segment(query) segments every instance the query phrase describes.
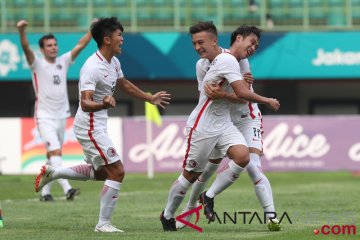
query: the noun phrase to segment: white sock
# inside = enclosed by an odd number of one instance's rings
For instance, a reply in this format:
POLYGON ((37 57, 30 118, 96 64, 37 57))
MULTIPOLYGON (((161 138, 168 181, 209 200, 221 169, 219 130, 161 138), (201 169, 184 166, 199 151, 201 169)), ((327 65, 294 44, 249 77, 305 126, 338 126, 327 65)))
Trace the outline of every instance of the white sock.
POLYGON ((255 185, 255 189, 256 195, 260 203, 264 209, 264 212, 275 212, 275 209, 273 200, 272 191, 270 183, 267 178, 262 171, 261 166, 261 162, 260 157, 259 155, 254 153, 250 153, 250 161, 246 168, 250 178, 251 178, 255 185))
POLYGON ((164 217, 167 219, 174 218, 176 210, 180 205, 184 198, 188 189, 190 188, 191 184, 185 177, 181 174, 177 180, 175 181, 170 189, 169 193, 168 200, 166 207, 164 211, 164 217))
POLYGON ((228 162, 228 167, 218 174, 214 182, 206 193, 206 196, 213 198, 231 185, 237 180, 241 173, 244 169, 236 164, 234 161, 230 160, 229 164, 228 162))
POLYGON ((54 182, 55 181, 52 181, 50 182, 43 187, 41 191, 41 196, 44 196, 48 194, 51 194, 51 188, 54 182))
POLYGON ((85 180, 83 181, 90 180, 95 180, 94 170, 90 164, 83 164, 79 165, 73 166, 69 168, 56 168, 52 176, 53 179, 63 178, 75 180, 85 180))
MULTIPOLYGON (((54 182, 55 181, 52 181, 50 182, 43 187, 41 191, 41 196, 45 196, 46 195, 51 194, 51 188, 54 182)), ((46 161, 46 165, 51 165, 50 161, 48 158, 46 161)))
POLYGON ((99 220, 97 226, 101 227, 102 225, 110 223, 110 219, 115 207, 117 200, 118 202, 120 187, 121 189, 121 183, 116 181, 110 180, 106 180, 100 196, 100 207, 99 220))
POLYGON ((206 186, 208 181, 216 170, 218 169, 219 165, 214 163, 208 162, 203 172, 197 180, 192 186, 192 189, 189 200, 187 204, 187 209, 193 209, 195 206, 196 208, 196 203, 198 200, 199 196, 204 190, 206 186))
MULTIPOLYGON (((50 165, 54 167, 55 168, 61 168, 62 166, 62 160, 61 156, 51 156, 50 159, 50 165)), ((68 181, 69 180, 63 179, 58 179, 57 181, 61 186, 65 194, 72 188, 68 181)))

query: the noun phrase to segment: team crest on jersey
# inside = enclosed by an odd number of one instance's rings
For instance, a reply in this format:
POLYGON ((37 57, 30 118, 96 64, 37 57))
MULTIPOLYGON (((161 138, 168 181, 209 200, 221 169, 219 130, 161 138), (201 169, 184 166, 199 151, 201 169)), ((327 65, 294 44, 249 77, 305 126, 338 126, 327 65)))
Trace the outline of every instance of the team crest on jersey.
POLYGON ((56 67, 59 71, 60 70, 62 69, 62 65, 61 64, 57 64, 56 67))
POLYGON ((116 154, 116 150, 115 149, 111 147, 111 149, 110 147, 107 151, 107 155, 110 157, 114 157, 116 154))
POLYGON ((194 168, 198 165, 197 161, 193 160, 189 160, 189 166, 194 168))

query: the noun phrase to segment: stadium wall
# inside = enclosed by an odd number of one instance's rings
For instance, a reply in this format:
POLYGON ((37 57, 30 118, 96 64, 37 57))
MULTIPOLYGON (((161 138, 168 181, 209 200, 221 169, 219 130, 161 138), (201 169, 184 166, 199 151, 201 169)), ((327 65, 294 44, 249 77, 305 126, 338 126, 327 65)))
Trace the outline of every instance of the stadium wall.
MULTIPOLYGON (((360 121, 360 116, 317 116, 313 117, 285 116, 264 116, 264 123, 265 134, 263 136, 264 149, 263 166, 264 171, 334 171, 341 170, 360 171, 360 130, 357 125, 360 121)), ((186 121, 186 116, 179 117, 167 117, 163 119, 163 126, 152 125, 152 141, 148 144, 146 140, 146 123, 144 118, 110 118, 108 125, 108 132, 118 152, 122 158, 127 172, 147 172, 147 161, 153 161, 155 172, 177 172, 181 170, 186 144, 184 128, 186 121)), ((42 144, 33 119, 29 118, 2 118, 0 122, 0 131, 3 136, 0 140, 0 173, 5 174, 36 174, 45 161, 45 149, 42 144)), ((73 119, 69 118, 67 124, 63 152, 64 165, 68 166, 83 163, 82 149, 74 136, 72 127, 73 119)))
MULTIPOLYGON (((334 79, 359 79, 360 73, 360 47, 354 39, 360 39, 360 32, 291 32, 289 33, 264 33, 260 46, 255 55, 250 60, 254 77, 259 80, 306 80, 321 79, 325 80, 334 79)), ((188 34, 175 32, 157 33, 147 33, 133 33, 125 34, 124 39, 123 52, 119 57, 125 76, 131 79, 140 80, 144 79, 151 80, 195 80, 195 64, 199 57, 194 51, 188 34)), ((0 39, 0 71, 1 81, 31 81, 31 76, 19 40, 18 34, 1 34, 0 39)), ((77 81, 80 69, 86 58, 96 50, 96 43, 93 41, 85 48, 69 71, 68 78, 77 81)), ((55 33, 59 41, 59 52, 64 53, 73 47, 81 37, 83 33, 55 33)), ((37 41, 43 35, 35 33, 28 33, 29 42, 37 55, 41 55, 37 41)), ((229 46, 230 33, 219 34, 219 44, 225 48, 229 46)))

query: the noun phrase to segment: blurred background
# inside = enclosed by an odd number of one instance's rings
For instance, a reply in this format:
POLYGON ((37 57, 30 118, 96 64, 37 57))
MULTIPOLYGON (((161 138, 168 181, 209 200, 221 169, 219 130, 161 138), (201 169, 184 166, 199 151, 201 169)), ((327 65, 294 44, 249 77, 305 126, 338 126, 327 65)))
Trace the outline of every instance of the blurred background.
MULTIPOLYGON (((25 133, 33 131, 31 126, 25 129, 23 119, 33 117, 35 97, 31 80, 31 75, 21 48, 16 23, 23 18, 29 21, 27 31, 31 46, 39 55, 38 39, 45 33, 52 32, 57 36, 60 54, 70 50, 87 30, 92 19, 96 17, 117 16, 125 29, 123 51, 119 57, 125 76, 146 91, 153 92, 165 90, 172 94, 171 106, 161 111, 162 116, 169 118, 169 126, 173 122, 172 117, 181 117, 180 129, 197 102, 198 97, 195 70, 195 64, 198 58, 192 47, 191 39, 187 32, 189 27, 198 21, 211 20, 218 26, 220 46, 229 47, 230 33, 242 24, 256 25, 264 30, 259 49, 250 59, 253 74, 256 80, 254 87, 256 92, 262 95, 279 99, 281 103, 280 111, 275 113, 261 105, 261 109, 265 118, 265 133, 270 133, 282 123, 286 123, 286 137, 291 138, 294 145, 292 149, 279 146, 274 151, 284 151, 283 155, 279 154, 281 161, 285 159, 309 161, 320 158, 324 161, 322 166, 326 165, 326 159, 333 151, 342 154, 335 157, 333 162, 349 161, 349 168, 360 169, 360 151, 358 129, 360 105, 360 0, 179 0, 0 0, 0 97, 0 117, 9 124, 13 124, 18 132, 9 131, 9 126, 3 123, 4 133, 22 139, 13 152, 19 151, 22 163, 27 160, 24 155, 25 133), (316 156, 317 144, 311 142, 318 134, 343 143, 341 150, 337 149, 338 143, 334 142, 324 154, 316 156), (300 143, 294 143, 297 137, 301 137, 300 143), (306 134, 307 140, 303 142, 302 134, 306 134), (303 152, 297 156, 295 148, 303 152), (15 119, 21 123, 14 124, 15 119)), ((144 115, 144 103, 117 92, 115 96, 117 100, 117 107, 108 112, 116 121, 115 128, 125 131, 126 119, 135 120, 144 115)), ((68 74, 68 88, 72 114, 73 117, 78 106, 78 81, 79 71, 86 58, 96 51, 96 46, 93 40, 75 61, 68 74)), ((0 157, 8 160, 19 157, 6 155, 11 141, 7 141, 0 151, 0 157)), ((132 146, 124 147, 122 134, 117 133, 115 137, 121 146, 119 151, 129 152, 132 146)), ((181 159, 183 151, 176 156, 166 156, 170 159, 181 159)), ((347 168, 343 162, 332 170, 347 168)), ((138 128, 131 125, 131 134, 138 128)), ((285 170, 297 169, 298 165, 285 170)), ((179 134, 184 138, 183 133, 179 130, 179 134)), ((154 138, 158 135, 155 129, 154 138)), ((37 139, 34 133, 30 136, 37 139)), ((166 124, 159 131, 164 130, 166 124)))

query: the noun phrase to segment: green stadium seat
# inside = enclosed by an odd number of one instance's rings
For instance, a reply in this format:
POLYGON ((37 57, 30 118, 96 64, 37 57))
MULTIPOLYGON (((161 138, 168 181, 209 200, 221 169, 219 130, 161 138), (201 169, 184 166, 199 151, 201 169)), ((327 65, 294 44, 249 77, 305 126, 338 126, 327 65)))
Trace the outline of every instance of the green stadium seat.
MULTIPOLYGON (((108 1, 106 0, 92 0, 93 2, 93 6, 96 7, 103 7, 107 6, 108 1)), ((96 12, 96 9, 95 10, 96 12)))
POLYGON ((296 8, 303 7, 303 2, 305 1, 299 0, 289 0, 289 7, 292 8, 296 8))
POLYGON ((87 0, 72 0, 74 1, 70 1, 72 2, 74 6, 81 7, 86 7, 88 3, 87 4, 87 0))
POLYGON ((14 1, 9 1, 14 5, 12 6, 19 7, 27 7, 29 5, 29 1, 25 0, 12 0, 14 1))
POLYGON ((327 25, 330 26, 338 27, 342 27, 346 25, 346 20, 344 15, 342 14, 330 14, 327 19, 327 25))
POLYGON ((111 6, 124 7, 130 6, 130 0, 112 0, 111 2, 111 6))
POLYGON ((69 1, 65 0, 54 0, 50 1, 50 6, 58 7, 62 7, 66 6, 69 1))
POLYGON ((329 6, 333 7, 337 6, 340 7, 344 7, 345 5, 345 1, 341 0, 328 0, 329 6))
POLYGON ((269 6, 271 9, 276 8, 282 8, 284 5, 284 1, 282 0, 267 0, 269 1, 268 5, 269 3, 269 6))
POLYGON ((33 0, 32 5, 35 7, 44 7, 45 3, 45 1, 43 0, 33 0))

